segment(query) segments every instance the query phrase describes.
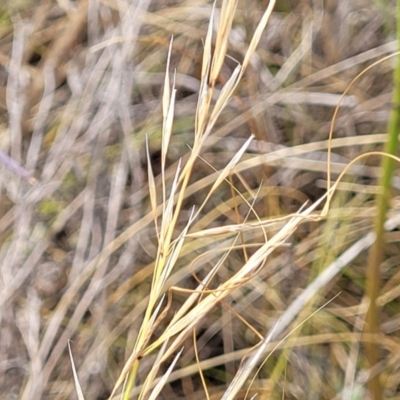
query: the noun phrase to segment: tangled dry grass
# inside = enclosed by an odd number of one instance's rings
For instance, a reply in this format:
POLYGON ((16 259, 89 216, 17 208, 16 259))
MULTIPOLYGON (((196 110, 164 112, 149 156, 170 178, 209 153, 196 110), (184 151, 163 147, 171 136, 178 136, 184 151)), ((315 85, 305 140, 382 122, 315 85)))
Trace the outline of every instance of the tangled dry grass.
MULTIPOLYGON (((366 383, 379 372, 386 398, 399 398, 399 275, 396 267, 399 262, 398 202, 394 195, 388 216, 385 256, 382 268, 381 323, 379 337, 364 335, 366 250, 374 240, 372 229, 380 156, 373 156, 354 162, 329 194, 328 164, 333 183, 357 155, 382 149, 391 105, 393 63, 389 58, 359 77, 342 98, 351 80, 368 66, 396 50, 394 5, 371 0, 271 1, 224 1, 215 5, 202 0, 186 2, 138 0, 34 0, 7 4, 0 10, 0 139, 1 146, 0 259, 0 397, 7 399, 73 399, 80 387, 85 399, 131 398, 240 399, 258 394, 262 399, 368 399, 366 383), (381 362, 371 368, 365 358, 363 342, 378 340, 382 348, 381 362), (341 100, 332 140, 328 140, 334 111, 341 100), (72 364, 78 377, 74 382, 72 364)), ((399 176, 392 179, 395 190, 400 188, 399 176)))

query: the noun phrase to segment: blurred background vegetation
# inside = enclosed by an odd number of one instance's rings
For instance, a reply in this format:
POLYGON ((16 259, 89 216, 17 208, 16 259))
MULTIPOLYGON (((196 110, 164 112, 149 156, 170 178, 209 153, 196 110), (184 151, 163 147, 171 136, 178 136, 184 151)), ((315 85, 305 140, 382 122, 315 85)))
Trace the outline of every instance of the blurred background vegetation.
MULTIPOLYGON (((173 35, 170 70, 176 72, 175 120, 167 160, 166 183, 171 184, 179 158, 186 160, 193 144, 196 105, 199 93, 203 48, 212 8, 209 1, 139 0, 9 0, 0 4, 0 149, 7 157, 0 175, 0 397, 7 399, 69 399, 76 395, 66 343, 70 338, 81 384, 87 399, 107 399, 134 343, 148 298, 158 241, 150 211, 145 138, 149 137, 150 157, 158 189, 161 181, 162 92, 169 44, 173 35)), ((327 184, 327 141, 335 107, 353 78, 369 65, 397 50, 395 1, 378 0, 280 0, 277 4, 256 52, 231 102, 224 108, 194 170, 177 226, 185 227, 191 208, 206 199, 214 170, 222 170, 251 134, 256 136, 242 158, 246 164, 212 195, 192 231, 241 223, 248 217, 248 208, 232 187, 254 204, 254 210, 262 221, 296 212, 307 201, 312 204, 325 193, 327 184)), ((382 277, 380 328, 381 360, 370 369, 360 339, 365 317, 365 276, 368 252, 360 252, 297 319, 298 324, 320 305, 341 293, 274 352, 259 373, 250 391, 265 399, 366 399, 368 379, 379 372, 386 399, 400 398, 399 284, 400 232, 396 229, 386 233, 382 277)), ((371 156, 351 167, 338 188, 325 221, 303 223, 287 242, 272 253, 260 273, 226 301, 235 313, 222 306, 202 320, 197 331, 198 352, 212 399, 221 398, 243 356, 259 339, 235 314, 240 314, 256 331, 265 333, 318 273, 371 231, 380 172, 380 157, 371 156)), ((344 97, 334 127, 331 164, 332 179, 336 179, 350 161, 363 152, 383 149, 391 103, 394 58, 380 63, 357 80, 344 97)), ((212 259, 229 245, 222 238, 210 236, 187 240, 168 284, 193 289, 197 286, 192 270, 202 279, 211 268, 212 259)), ((243 57, 268 1, 238 1, 228 52, 215 89, 220 90, 243 57)), ((205 398, 195 365, 193 344, 188 337, 186 348, 160 398, 205 398)), ((221 282, 234 273, 255 250, 245 247, 231 252, 216 280, 221 282)), ((400 176, 396 170, 388 218, 399 213, 400 176)), ((262 230, 245 231, 242 240, 257 247, 266 239, 262 230)), ((157 355, 144 359, 138 385, 157 355)), ((169 318, 187 296, 176 294, 169 318)), ((272 224, 266 231, 267 238, 278 230, 272 224)), ((220 5, 217 1, 216 16, 218 21, 220 5)))

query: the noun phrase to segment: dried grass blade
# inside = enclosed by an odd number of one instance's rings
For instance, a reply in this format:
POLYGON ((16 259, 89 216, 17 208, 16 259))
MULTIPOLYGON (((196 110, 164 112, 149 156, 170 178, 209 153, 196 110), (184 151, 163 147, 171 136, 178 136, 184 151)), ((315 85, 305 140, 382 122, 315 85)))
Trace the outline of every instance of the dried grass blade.
POLYGON ((168 111, 164 124, 163 132, 162 137, 162 170, 165 174, 166 160, 167 154, 172 134, 172 128, 174 117, 174 110, 176 94, 175 83, 175 74, 174 79, 171 97, 170 99, 168 111))
POLYGON ((171 37, 168 53, 167 60, 166 73, 164 81, 164 89, 163 93, 162 104, 163 119, 164 121, 167 117, 169 107, 170 97, 170 81, 169 77, 170 69, 170 62, 172 49, 173 37, 171 37))
POLYGON ((174 179, 172 184, 171 191, 168 201, 162 216, 162 223, 160 235, 160 242, 161 244, 163 257, 166 257, 168 253, 171 240, 170 241, 174 227, 172 223, 173 219, 173 214, 174 200, 178 185, 180 172, 181 168, 181 160, 179 160, 177 168, 174 179))
POLYGON ((202 83, 208 81, 209 72, 212 58, 211 46, 212 42, 212 35, 214 18, 215 8, 215 0, 212 7, 212 8, 209 25, 207 31, 205 43, 202 63, 201 80, 202 83))
POLYGON ((168 340, 164 342, 160 350, 157 355, 156 359, 152 365, 152 367, 147 375, 139 396, 138 400, 142 400, 150 389, 153 383, 156 379, 157 374, 161 365, 163 356, 165 353, 168 344, 168 340))
POLYGON ((263 33, 268 22, 272 12, 275 5, 276 0, 270 0, 268 6, 259 23, 253 36, 249 47, 246 53, 243 63, 242 74, 243 74, 248 65, 253 54, 260 40, 263 33))
POLYGON ((168 278, 176 262, 180 255, 181 251, 183 245, 188 231, 191 225, 192 220, 193 216, 193 211, 192 211, 188 222, 183 230, 179 236, 178 240, 176 241, 172 251, 164 268, 160 277, 160 281, 164 283, 168 278))
POLYGON ((158 315, 159 315, 160 310, 165 298, 165 293, 161 298, 149 321, 147 329, 149 331, 153 329, 153 327, 158 315))
POLYGON ((214 236, 225 235, 231 235, 255 229, 270 227, 276 228, 282 225, 284 220, 290 217, 284 217, 271 220, 262 220, 253 222, 243 223, 235 225, 228 225, 219 227, 204 229, 203 230, 187 234, 187 237, 192 238, 197 238, 214 236))
POLYGON ((206 124, 206 122, 211 100, 211 91, 208 83, 212 57, 211 44, 212 46, 212 35, 215 7, 215 2, 214 2, 211 13, 210 20, 205 41, 202 64, 201 80, 197 105, 195 120, 195 149, 197 143, 199 143, 202 133, 206 124))
POLYGON ((146 134, 146 149, 148 168, 148 182, 150 201, 152 212, 155 227, 157 235, 158 238, 159 236, 158 230, 157 215, 157 198, 155 181, 151 163, 151 161, 149 149, 148 138, 146 134))
POLYGON ((206 203, 211 195, 214 191, 226 178, 238 162, 246 150, 250 143, 253 139, 255 135, 251 135, 246 141, 240 149, 239 149, 231 160, 225 167, 222 171, 218 176, 212 187, 209 192, 204 203, 206 203))
POLYGON ((74 362, 71 348, 70 343, 70 341, 68 341, 68 348, 70 357, 71 365, 73 373, 74 381, 77 394, 78 400, 85 400, 84 397, 83 392, 80 385, 79 380, 75 366, 74 362))
POLYGON ((196 113, 195 126, 195 136, 194 149, 197 149, 201 139, 203 133, 207 124, 208 118, 208 114, 211 102, 212 92, 206 81, 202 82, 200 89, 198 104, 196 113))
POLYGON ((216 40, 214 55, 210 75, 210 83, 211 87, 214 87, 216 79, 217 79, 224 61, 228 45, 229 33, 230 33, 235 12, 237 5, 237 0, 224 0, 222 6, 219 25, 218 30, 218 34, 216 40))
POLYGON ((207 130, 203 138, 203 140, 209 135, 217 119, 224 108, 227 104, 231 97, 239 81, 238 79, 240 75, 241 69, 240 63, 235 69, 231 76, 222 89, 215 105, 212 112, 209 123, 207 127, 207 130))
POLYGON ((155 387, 149 398, 149 400, 156 400, 158 395, 159 395, 173 369, 181 354, 183 350, 183 347, 174 359, 166 372, 162 377, 155 387))
POLYGON ((166 73, 164 81, 164 89, 162 102, 163 120, 162 138, 161 151, 161 173, 162 177, 163 199, 163 207, 165 207, 166 195, 165 181, 165 177, 166 159, 171 136, 172 132, 172 126, 174 110, 174 105, 176 92, 175 87, 175 76, 174 78, 174 82, 172 94, 170 94, 170 85, 169 72, 173 38, 171 38, 170 44, 168 52, 166 73))

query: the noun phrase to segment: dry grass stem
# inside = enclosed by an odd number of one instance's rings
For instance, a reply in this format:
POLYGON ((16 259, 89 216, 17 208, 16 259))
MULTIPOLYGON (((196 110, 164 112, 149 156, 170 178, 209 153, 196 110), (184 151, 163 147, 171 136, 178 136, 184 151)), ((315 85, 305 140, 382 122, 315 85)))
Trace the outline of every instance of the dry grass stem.
POLYGON ((396 48, 393 5, 371 0, 277 1, 166 2, 146 0, 120 1, 8 0, 0 6, 0 358, 0 397, 23 399, 156 399, 313 398, 368 398, 368 381, 379 375, 386 399, 398 398, 398 351, 400 276, 396 268, 399 263, 399 176, 395 170, 384 235, 381 271, 382 287, 376 304, 382 309, 379 335, 364 333, 367 250, 374 241, 372 222, 377 210, 374 197, 380 194, 381 161, 387 140, 386 123, 391 109, 392 71, 396 48), (363 344, 378 341, 383 353, 377 364, 368 366, 363 344))

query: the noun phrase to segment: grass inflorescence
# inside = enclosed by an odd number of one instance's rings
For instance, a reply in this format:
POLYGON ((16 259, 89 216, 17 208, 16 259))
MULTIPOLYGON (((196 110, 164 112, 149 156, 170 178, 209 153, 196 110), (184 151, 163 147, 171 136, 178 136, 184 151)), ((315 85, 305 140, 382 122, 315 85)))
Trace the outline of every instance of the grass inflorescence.
POLYGON ((394 6, 371 0, 357 2, 337 1, 197 2, 36 0, 5 5, 0 11, 0 186, 0 306, 0 393, 3 398, 156 399, 197 399, 280 398, 359 399, 398 398, 399 307, 398 244, 399 206, 395 191, 400 189, 395 148, 384 144, 398 141, 397 122, 386 127, 397 91, 392 97, 392 74, 396 51, 394 6), (378 249, 380 260, 367 268, 372 246, 378 249))

